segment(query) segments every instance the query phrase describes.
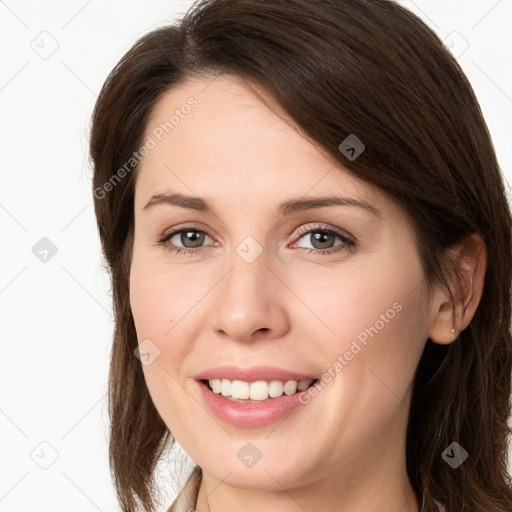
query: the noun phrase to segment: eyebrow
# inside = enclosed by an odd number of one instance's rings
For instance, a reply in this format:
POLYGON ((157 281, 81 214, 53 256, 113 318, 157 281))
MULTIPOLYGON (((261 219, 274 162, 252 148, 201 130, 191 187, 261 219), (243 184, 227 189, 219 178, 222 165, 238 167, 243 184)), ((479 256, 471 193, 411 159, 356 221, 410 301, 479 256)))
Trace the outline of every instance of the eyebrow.
MULTIPOLYGON (((332 206, 352 206, 360 208, 381 218, 383 218, 379 209, 363 200, 352 198, 332 195, 324 197, 316 197, 305 199, 300 198, 288 200, 280 204, 277 210, 279 215, 284 216, 294 213, 305 211, 311 209, 332 206)), ((164 204, 179 206, 179 207, 212 214, 218 217, 218 213, 210 202, 203 198, 185 195, 180 193, 169 193, 152 195, 149 201, 142 209, 147 211, 157 205, 164 204)))

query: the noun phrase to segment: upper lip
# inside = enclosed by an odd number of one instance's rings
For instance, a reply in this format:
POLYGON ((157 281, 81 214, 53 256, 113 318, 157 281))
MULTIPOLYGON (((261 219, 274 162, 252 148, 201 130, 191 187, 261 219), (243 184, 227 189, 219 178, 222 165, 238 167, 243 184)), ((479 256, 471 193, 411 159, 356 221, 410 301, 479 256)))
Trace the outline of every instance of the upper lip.
POLYGON ((197 380, 225 379, 232 380, 238 380, 248 382, 253 382, 261 380, 266 381, 276 380, 285 381, 293 380, 298 381, 311 379, 316 381, 316 377, 298 372, 275 367, 265 366, 259 366, 243 368, 236 366, 229 366, 219 366, 205 370, 193 377, 197 380))

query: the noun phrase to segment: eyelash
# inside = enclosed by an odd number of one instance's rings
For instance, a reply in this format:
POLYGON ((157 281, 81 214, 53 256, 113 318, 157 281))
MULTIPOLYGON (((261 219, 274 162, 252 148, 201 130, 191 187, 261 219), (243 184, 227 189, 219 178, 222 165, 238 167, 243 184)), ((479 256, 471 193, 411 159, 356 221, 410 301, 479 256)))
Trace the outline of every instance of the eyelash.
MULTIPOLYGON (((318 232, 336 236, 342 240, 342 244, 336 246, 325 250, 320 249, 300 248, 308 252, 306 254, 328 255, 351 249, 356 245, 355 239, 343 231, 332 228, 326 228, 322 226, 314 226, 314 227, 299 229, 297 236, 297 241, 305 235, 318 232)), ((158 245, 162 246, 167 250, 174 253, 179 254, 192 256, 199 253, 203 252, 204 247, 196 249, 189 249, 180 247, 169 243, 169 240, 175 235, 182 232, 189 231, 200 233, 204 233, 213 238, 212 234, 207 230, 197 228, 193 226, 187 226, 164 233, 158 240, 158 245)))

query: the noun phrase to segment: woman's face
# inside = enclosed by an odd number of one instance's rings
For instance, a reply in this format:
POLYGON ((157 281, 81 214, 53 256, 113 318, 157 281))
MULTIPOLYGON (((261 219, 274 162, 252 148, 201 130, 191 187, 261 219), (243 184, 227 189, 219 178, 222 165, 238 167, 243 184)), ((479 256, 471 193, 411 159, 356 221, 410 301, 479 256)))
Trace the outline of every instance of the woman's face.
POLYGON ((401 210, 381 193, 352 177, 236 81, 223 76, 211 82, 203 80, 190 81, 167 93, 155 108, 146 133, 148 152, 138 170, 135 199, 135 234, 130 280, 130 299, 146 382, 155 406, 180 445, 206 473, 235 487, 275 489, 290 488, 335 475, 337 480, 364 472, 366 479, 390 463, 394 471, 403 461, 408 409, 414 374, 434 317, 426 303, 423 276, 412 230, 401 210), (286 381, 319 379, 314 389, 293 395, 294 382, 287 384, 284 396, 261 399, 268 392, 279 394, 286 381), (216 394, 200 382, 204 377, 221 379, 222 392, 216 394), (231 401, 221 393, 252 393, 256 401, 231 401), (338 204, 312 205, 316 198, 341 198, 338 204))

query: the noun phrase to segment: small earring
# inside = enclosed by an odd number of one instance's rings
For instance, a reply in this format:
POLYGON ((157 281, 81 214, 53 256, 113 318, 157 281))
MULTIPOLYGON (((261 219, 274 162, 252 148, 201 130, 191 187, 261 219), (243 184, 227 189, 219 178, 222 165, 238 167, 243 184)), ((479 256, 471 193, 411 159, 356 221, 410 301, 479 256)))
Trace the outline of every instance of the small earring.
POLYGON ((451 331, 449 332, 455 333, 455 329, 453 328, 449 330, 451 331))

